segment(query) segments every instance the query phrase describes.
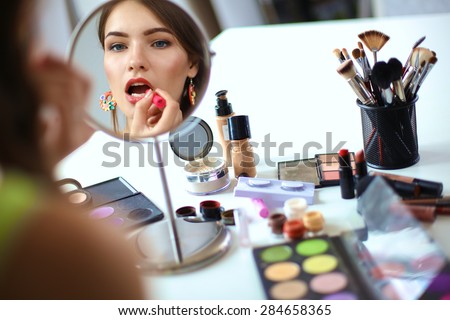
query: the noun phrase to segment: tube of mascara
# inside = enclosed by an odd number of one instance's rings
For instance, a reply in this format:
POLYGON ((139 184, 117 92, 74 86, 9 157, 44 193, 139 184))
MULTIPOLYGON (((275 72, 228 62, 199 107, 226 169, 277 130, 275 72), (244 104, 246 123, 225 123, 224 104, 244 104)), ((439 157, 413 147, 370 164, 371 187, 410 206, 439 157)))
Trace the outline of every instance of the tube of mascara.
POLYGON ((420 187, 422 195, 426 195, 436 197, 441 197, 443 189, 443 184, 439 182, 430 181, 416 178, 410 177, 379 172, 373 171, 369 173, 372 175, 380 175, 391 180, 399 181, 416 184, 420 187))

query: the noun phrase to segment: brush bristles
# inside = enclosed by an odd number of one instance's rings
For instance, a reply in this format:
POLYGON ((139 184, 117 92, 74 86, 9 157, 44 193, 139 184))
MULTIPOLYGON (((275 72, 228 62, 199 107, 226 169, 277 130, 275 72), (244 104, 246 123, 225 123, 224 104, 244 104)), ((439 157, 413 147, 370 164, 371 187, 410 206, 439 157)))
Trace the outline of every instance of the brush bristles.
POLYGON ((395 58, 391 58, 388 62, 389 68, 390 66, 392 76, 392 80, 400 80, 403 72, 403 68, 402 64, 399 60, 395 58))
POLYGON ((381 49, 386 43, 390 38, 390 37, 383 33, 379 31, 374 30, 370 30, 359 34, 358 36, 361 40, 366 46, 369 50, 373 51, 372 52, 381 50, 381 49))
POLYGON ((345 59, 340 49, 337 48, 333 50, 333 53, 340 62, 344 61, 345 59))
POLYGON ((361 56, 360 49, 356 48, 352 50, 352 55, 355 60, 358 60, 361 56))
POLYGON ((356 76, 356 70, 355 68, 352 60, 346 60, 337 68, 337 72, 343 77, 347 80, 356 76))
POLYGON ((430 58, 435 56, 435 54, 430 50, 426 48, 422 47, 418 47, 414 49, 410 59, 410 64, 413 66, 417 65, 416 64, 417 58, 418 60, 418 64, 420 65, 425 61, 429 61, 430 58))
POLYGON ((347 60, 350 59, 350 57, 346 48, 343 48, 342 51, 342 53, 346 60, 347 58, 347 60))
POLYGON ((436 64, 437 60, 438 60, 437 57, 434 56, 429 59, 429 64, 433 64, 432 65, 436 64))

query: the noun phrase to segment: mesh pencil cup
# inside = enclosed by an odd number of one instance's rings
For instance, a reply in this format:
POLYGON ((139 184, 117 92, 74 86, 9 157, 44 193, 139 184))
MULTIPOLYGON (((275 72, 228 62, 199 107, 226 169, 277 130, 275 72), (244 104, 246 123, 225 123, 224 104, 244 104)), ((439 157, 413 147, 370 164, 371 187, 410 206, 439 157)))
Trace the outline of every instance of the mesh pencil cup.
POLYGON ((418 99, 417 95, 413 100, 402 103, 397 103, 388 106, 368 105, 364 105, 358 100, 356 101, 361 111, 362 128, 363 134, 364 148, 367 164, 372 167, 380 169, 398 169, 408 167, 417 163, 419 159, 417 130, 416 113, 415 105, 418 99))

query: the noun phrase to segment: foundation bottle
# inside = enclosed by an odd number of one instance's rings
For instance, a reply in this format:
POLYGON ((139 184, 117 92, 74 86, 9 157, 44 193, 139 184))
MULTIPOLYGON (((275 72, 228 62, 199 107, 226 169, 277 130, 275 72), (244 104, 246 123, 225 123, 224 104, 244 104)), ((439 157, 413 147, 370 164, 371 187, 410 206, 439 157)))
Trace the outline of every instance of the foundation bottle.
POLYGON ((250 143, 251 134, 248 117, 249 116, 243 115, 228 117, 228 126, 231 143, 231 151, 232 163, 235 177, 238 178, 242 176, 245 177, 256 177, 256 169, 253 148, 250 143))
POLYGON ((223 157, 228 167, 232 165, 231 152, 231 147, 229 135, 228 124, 227 119, 235 115, 233 111, 231 103, 228 102, 226 94, 229 91, 225 90, 221 90, 216 93, 217 103, 215 107, 216 113, 216 119, 218 131, 219 141, 221 145, 223 152, 223 157))

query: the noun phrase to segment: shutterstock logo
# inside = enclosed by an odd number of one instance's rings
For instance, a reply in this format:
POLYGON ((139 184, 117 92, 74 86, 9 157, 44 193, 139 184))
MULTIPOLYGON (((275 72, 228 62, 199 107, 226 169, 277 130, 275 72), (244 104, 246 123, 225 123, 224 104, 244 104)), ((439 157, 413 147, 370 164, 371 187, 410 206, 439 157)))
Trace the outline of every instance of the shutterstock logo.
MULTIPOLYGON (((152 166, 157 167, 168 165, 170 157, 173 157, 174 162, 177 166, 184 167, 186 162, 179 158, 172 149, 173 145, 168 141, 164 141, 160 143, 161 156, 164 163, 158 163, 155 159, 155 155, 154 142, 131 142, 126 133, 122 142, 112 141, 105 143, 101 149, 105 158, 102 162, 102 167, 112 168, 120 166, 129 167, 138 159, 138 167, 152 166)), ((345 146, 347 141, 340 141, 333 145, 332 132, 326 132, 325 146, 318 142, 314 141, 310 141, 304 144, 301 148, 301 152, 294 152, 300 149, 291 142, 284 142, 278 143, 271 140, 271 134, 266 134, 261 142, 254 141, 250 142, 254 152, 254 161, 257 166, 262 161, 267 167, 276 167, 277 163, 271 159, 275 157, 281 157, 291 155, 293 159, 301 159, 302 155, 308 155, 312 149, 313 153, 336 153, 345 146)), ((190 154, 195 149, 202 148, 204 143, 193 134, 185 137, 181 140, 177 140, 177 152, 181 152, 185 154, 190 154)), ((224 151, 221 145, 217 142, 212 142, 210 151, 207 157, 223 157, 224 151)), ((171 138, 172 143, 174 137, 171 138)))

